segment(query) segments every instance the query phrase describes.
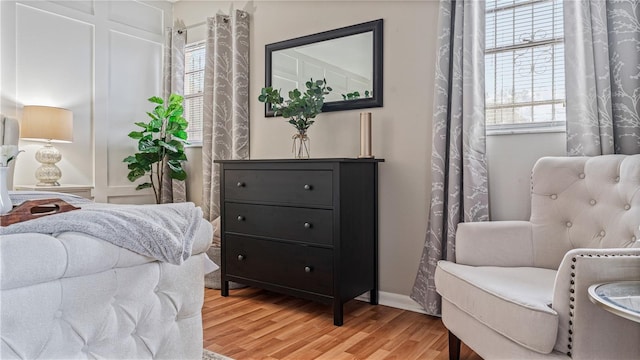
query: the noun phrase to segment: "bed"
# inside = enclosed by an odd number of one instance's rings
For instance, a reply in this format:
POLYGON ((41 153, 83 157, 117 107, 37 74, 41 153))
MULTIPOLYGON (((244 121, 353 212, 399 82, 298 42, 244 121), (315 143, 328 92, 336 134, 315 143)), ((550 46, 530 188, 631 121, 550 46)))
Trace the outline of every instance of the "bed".
MULTIPOLYGON (((3 227, 0 233, 0 308, 1 312, 0 333, 0 359, 69 359, 73 358, 162 359, 201 359, 203 340, 201 311, 204 297, 204 272, 216 267, 205 255, 211 243, 213 230, 210 223, 197 216, 199 209, 192 204, 111 206, 95 204, 69 194, 12 193, 14 203, 33 197, 57 197, 83 209, 28 221, 21 224, 41 222, 31 233, 26 226, 16 231, 6 231, 19 224, 3 227), (115 236, 97 234, 81 229, 70 231, 64 225, 71 218, 81 221, 85 213, 103 211, 105 218, 119 212, 126 215, 128 211, 165 211, 170 209, 175 212, 169 215, 188 225, 189 238, 179 258, 166 253, 168 259, 159 260, 151 251, 144 255, 112 242, 115 236), (62 230, 51 231, 45 226, 49 218, 48 225, 57 224, 62 230), (190 218, 182 219, 181 212, 189 212, 190 218)), ((140 229, 121 219, 121 226, 129 229, 129 236, 121 235, 122 238, 145 238, 140 229)), ((162 243, 161 237, 154 234, 154 243, 162 243)), ((145 243, 142 248, 158 245, 145 243)))

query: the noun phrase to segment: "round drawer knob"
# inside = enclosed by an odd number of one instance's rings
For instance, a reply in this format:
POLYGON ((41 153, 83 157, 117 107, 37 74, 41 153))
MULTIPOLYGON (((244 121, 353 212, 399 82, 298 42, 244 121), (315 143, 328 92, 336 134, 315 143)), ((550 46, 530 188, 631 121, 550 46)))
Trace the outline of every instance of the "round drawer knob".
POLYGON ((304 270, 306 273, 310 273, 312 270, 312 268, 308 266, 307 265, 304 269, 304 270))
POLYGON ((240 214, 237 218, 238 221, 244 221, 245 219, 245 217, 241 215, 240 214))
POLYGON ((304 187, 305 190, 311 190, 312 186, 308 184, 305 184, 304 187))
POLYGON ((245 185, 245 183, 243 182, 237 182, 237 187, 244 187, 245 185))
POLYGON ((308 229, 312 227, 312 224, 308 222, 305 222, 304 225, 305 228, 308 229))
POLYGON ((243 255, 238 255, 238 257, 237 257, 239 261, 243 261, 245 258, 245 256, 243 255))

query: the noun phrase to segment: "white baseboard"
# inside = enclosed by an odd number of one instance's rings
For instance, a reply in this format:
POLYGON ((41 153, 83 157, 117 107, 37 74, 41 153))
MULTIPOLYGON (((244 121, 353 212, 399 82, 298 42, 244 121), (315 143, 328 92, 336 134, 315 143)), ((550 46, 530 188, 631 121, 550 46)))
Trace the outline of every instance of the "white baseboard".
MULTIPOLYGON (((379 291, 379 304, 382 305, 391 307, 410 311, 419 313, 426 314, 426 313, 422 307, 407 295, 403 295, 394 293, 379 291)), ((368 292, 357 297, 356 296, 356 300, 364 301, 369 302, 369 294, 368 292)))

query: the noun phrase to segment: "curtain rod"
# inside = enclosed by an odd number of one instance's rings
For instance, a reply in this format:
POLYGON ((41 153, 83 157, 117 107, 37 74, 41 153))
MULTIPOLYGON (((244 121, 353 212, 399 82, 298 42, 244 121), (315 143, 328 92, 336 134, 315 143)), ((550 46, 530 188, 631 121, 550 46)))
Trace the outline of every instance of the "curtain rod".
MULTIPOLYGON (((184 29, 189 29, 205 25, 208 23, 205 21, 201 21, 203 22, 200 22, 186 26, 185 27, 184 29)), ((247 13, 243 11, 240 16, 243 18, 247 17, 247 13)), ((229 18, 229 15, 225 15, 225 22, 227 22, 229 18)))

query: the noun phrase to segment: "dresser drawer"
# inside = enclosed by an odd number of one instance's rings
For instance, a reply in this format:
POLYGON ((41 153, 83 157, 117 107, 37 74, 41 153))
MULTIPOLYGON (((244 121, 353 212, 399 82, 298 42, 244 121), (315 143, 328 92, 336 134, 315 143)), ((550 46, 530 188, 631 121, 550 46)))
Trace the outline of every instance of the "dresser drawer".
POLYGON ((332 245, 333 227, 333 210, 275 206, 232 203, 225 203, 225 231, 253 235, 284 239, 319 244, 332 245))
POLYGON ((327 170, 304 171, 296 170, 226 170, 224 174, 225 178, 224 188, 226 200, 256 201, 303 205, 311 205, 332 206, 332 172, 327 170))
POLYGON ((332 250, 265 240, 261 240, 226 234, 225 240, 226 259, 226 274, 293 288, 325 295, 333 294, 332 267, 332 250))

